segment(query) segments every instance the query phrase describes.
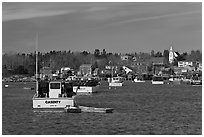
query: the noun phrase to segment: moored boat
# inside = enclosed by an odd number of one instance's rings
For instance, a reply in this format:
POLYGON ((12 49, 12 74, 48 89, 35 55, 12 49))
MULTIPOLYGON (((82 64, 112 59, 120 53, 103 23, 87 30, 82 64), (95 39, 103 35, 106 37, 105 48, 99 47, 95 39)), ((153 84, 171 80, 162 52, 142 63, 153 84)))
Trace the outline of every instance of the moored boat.
POLYGON ((91 94, 97 92, 97 91, 99 88, 100 83, 96 80, 92 80, 94 79, 90 80, 78 81, 75 81, 73 84, 73 92, 74 92, 78 95, 91 94))
POLYGON ((112 87, 110 86, 117 87, 123 86, 123 77, 112 77, 109 82, 109 86, 112 87))
POLYGON ((60 81, 40 81, 38 84, 38 89, 36 90, 36 94, 34 95, 32 99, 33 101, 33 109, 36 110, 48 110, 46 109, 63 110, 65 107, 70 106, 75 107, 76 105, 75 101, 74 99, 75 95, 70 84, 60 81))
POLYGON ((181 83, 181 78, 178 76, 172 76, 174 75, 170 76, 169 81, 170 83, 176 85, 180 85, 181 83))
POLYGON ((137 77, 134 79, 134 82, 138 83, 145 82, 144 80, 140 79, 137 77))
POLYGON ((202 79, 197 76, 193 76, 190 81, 190 84, 193 86, 201 86, 202 84, 202 79))
POLYGON ((153 76, 152 80, 152 84, 154 84, 159 85, 164 84, 164 80, 162 76, 154 75, 156 76, 153 76))

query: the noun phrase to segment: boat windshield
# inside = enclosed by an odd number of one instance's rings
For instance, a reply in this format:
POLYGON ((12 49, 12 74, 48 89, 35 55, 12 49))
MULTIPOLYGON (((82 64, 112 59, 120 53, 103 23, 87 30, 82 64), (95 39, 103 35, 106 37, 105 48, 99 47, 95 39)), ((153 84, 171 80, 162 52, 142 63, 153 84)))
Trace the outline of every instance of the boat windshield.
POLYGON ((60 89, 60 83, 50 83, 50 89, 60 89))

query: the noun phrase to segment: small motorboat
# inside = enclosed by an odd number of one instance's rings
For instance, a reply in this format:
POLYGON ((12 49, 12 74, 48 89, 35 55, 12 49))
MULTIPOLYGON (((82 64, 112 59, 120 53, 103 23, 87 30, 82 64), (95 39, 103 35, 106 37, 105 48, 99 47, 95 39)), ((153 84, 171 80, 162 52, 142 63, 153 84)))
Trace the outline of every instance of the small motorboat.
POLYGON ((64 112, 69 113, 81 113, 81 109, 78 107, 71 106, 67 106, 64 108, 64 112))
POLYGON ((159 85, 164 84, 164 80, 162 76, 154 75, 156 76, 153 76, 152 80, 152 84, 154 84, 159 85))
POLYGON ((113 112, 113 108, 101 108, 89 107, 83 106, 79 106, 79 108, 80 108, 82 112, 92 112, 105 113, 112 113, 113 112))
POLYGON ((36 110, 47 110, 52 109, 57 110, 61 109, 62 111, 65 107, 70 106, 75 107, 76 105, 74 98, 75 98, 75 94, 73 91, 72 87, 68 82, 58 81, 39 81, 41 82, 37 82, 38 86, 36 93, 33 97, 33 109, 36 110))
POLYGON ((134 79, 135 84, 136 83, 137 83, 146 82, 142 80, 137 77, 134 79))
POLYGON ((10 86, 6 84, 4 87, 7 88, 10 86))
POLYGON ((88 80, 84 81, 76 81, 74 82, 73 80, 73 92, 74 92, 78 95, 86 95, 91 94, 97 92, 97 91, 99 88, 100 83, 96 80, 88 80))
POLYGON ((196 75, 192 76, 192 77, 190 81, 190 84, 193 86, 201 86, 202 84, 202 78, 197 75, 196 75))
POLYGON ((123 86, 123 77, 112 77, 109 82, 109 86, 112 87, 118 87, 123 86))

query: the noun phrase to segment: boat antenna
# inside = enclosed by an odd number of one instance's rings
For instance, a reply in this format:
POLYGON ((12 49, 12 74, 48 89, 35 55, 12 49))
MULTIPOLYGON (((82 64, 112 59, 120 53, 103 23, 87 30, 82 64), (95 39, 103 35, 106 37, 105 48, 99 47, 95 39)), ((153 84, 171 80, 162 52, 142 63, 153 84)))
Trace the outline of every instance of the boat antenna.
POLYGON ((36 33, 36 44, 35 42, 36 46, 35 44, 36 48, 35 46, 36 50, 36 92, 38 92, 38 33, 36 33))

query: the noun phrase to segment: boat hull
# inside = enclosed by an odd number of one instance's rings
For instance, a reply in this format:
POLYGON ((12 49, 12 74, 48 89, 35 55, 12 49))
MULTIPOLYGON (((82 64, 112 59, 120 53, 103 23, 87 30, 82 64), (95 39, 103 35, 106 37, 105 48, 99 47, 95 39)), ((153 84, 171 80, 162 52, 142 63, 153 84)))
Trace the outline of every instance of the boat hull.
POLYGON ((124 86, 123 85, 123 83, 119 83, 111 82, 110 81, 109 86, 116 87, 124 86))
POLYGON ((193 86, 202 86, 202 81, 200 80, 193 80, 189 83, 193 86))
POLYGON ((33 112, 64 112, 64 108, 33 108, 33 112))
POLYGON ((134 82, 137 83, 145 82, 145 81, 134 79, 134 82))
POLYGON ((152 84, 155 85, 160 85, 164 84, 164 81, 152 81, 152 84))
POLYGON ((74 100, 73 98, 33 98, 33 109, 63 109, 67 106, 73 106, 75 105, 74 100))

